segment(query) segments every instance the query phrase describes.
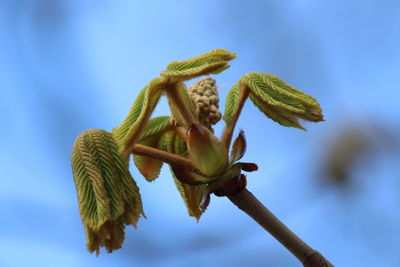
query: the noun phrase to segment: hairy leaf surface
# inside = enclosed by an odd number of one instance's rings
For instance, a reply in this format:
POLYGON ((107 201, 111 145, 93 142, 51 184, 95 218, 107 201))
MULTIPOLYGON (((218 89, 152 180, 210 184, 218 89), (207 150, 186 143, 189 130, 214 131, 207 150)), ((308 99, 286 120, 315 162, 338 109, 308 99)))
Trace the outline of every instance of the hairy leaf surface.
POLYGON ((128 115, 122 124, 113 130, 113 133, 120 147, 121 152, 125 153, 129 147, 136 142, 137 142, 145 128, 146 124, 161 96, 163 84, 160 78, 156 78, 151 81, 149 85, 148 85, 143 89, 134 103, 128 115))
POLYGON ((240 88, 240 82, 237 82, 228 92, 225 102, 225 108, 223 118, 226 123, 229 124, 231 123, 235 115, 235 114, 238 110, 238 104, 240 88))
MULTIPOLYGON (((200 204, 202 201, 205 194, 206 185, 190 185, 183 182, 177 179, 174 173, 171 168, 171 172, 174 178, 175 184, 183 199, 188 210, 189 215, 194 217, 198 220, 203 212, 200 208, 200 204)), ((186 156, 187 152, 186 145, 182 138, 174 131, 167 131, 162 138, 160 144, 159 148, 171 153, 177 154, 182 156, 186 156)))
POLYGON ((87 234, 87 247, 90 252, 96 251, 99 252, 99 247, 104 246, 109 251, 120 248, 124 239, 124 230, 125 224, 131 224, 135 226, 140 215, 144 215, 138 187, 129 172, 127 165, 121 157, 118 151, 118 147, 112 135, 104 130, 95 130, 91 129, 82 133, 75 141, 71 158, 72 167, 78 198, 80 214, 87 234))
MULTIPOLYGON (((158 177, 163 164, 163 162, 159 160, 150 157, 138 155, 134 155, 134 162, 136 166, 144 177, 145 177, 148 182, 152 181, 158 177)), ((144 140, 140 142, 140 144, 156 148, 158 147, 160 140, 160 134, 156 135, 153 135, 144 140)))
POLYGON ((215 49, 204 54, 182 61, 177 61, 170 63, 167 67, 165 71, 161 72, 161 76, 169 79, 173 81, 183 81, 187 80, 204 75, 211 74, 217 74, 228 68, 229 68, 228 62, 236 57, 236 54, 231 53, 224 49, 215 49))
POLYGON ((283 126, 290 127, 298 128, 299 129, 306 130, 300 123, 298 119, 288 112, 284 110, 280 110, 273 106, 269 105, 256 96, 252 94, 250 94, 250 98, 256 107, 262 112, 269 118, 283 126))
POLYGON ((323 120, 322 111, 317 101, 312 97, 288 85, 277 77, 266 73, 252 72, 242 76, 240 81, 250 89, 250 98, 257 107, 268 117, 284 126, 294 127, 304 129, 300 124, 298 120, 299 118, 309 121, 317 122, 323 120))
POLYGON ((186 86, 182 83, 179 83, 174 86, 175 93, 169 90, 167 93, 167 98, 172 117, 176 125, 188 127, 193 123, 197 115, 196 114, 194 105, 188 93, 186 86), (176 103, 176 98, 179 98, 180 104, 176 103), (191 118, 191 120, 185 119, 183 118, 191 118), (190 114, 184 114, 185 112, 190 114))
POLYGON ((171 128, 172 127, 171 122, 171 120, 169 116, 159 116, 161 117, 156 117, 149 120, 143 133, 141 136, 141 140, 144 140, 152 136, 159 135, 163 132, 171 128))

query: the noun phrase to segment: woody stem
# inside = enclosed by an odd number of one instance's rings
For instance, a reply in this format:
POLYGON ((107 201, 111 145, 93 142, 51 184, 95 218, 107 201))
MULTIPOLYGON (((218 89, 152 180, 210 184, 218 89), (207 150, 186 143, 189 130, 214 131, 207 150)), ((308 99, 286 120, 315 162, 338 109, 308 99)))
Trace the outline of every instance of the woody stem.
POLYGON ((333 267, 333 265, 317 251, 313 249, 297 236, 270 211, 250 192, 246 188, 238 193, 226 196, 240 209, 246 213, 256 221, 261 226, 266 230, 284 246, 306 267, 333 267))

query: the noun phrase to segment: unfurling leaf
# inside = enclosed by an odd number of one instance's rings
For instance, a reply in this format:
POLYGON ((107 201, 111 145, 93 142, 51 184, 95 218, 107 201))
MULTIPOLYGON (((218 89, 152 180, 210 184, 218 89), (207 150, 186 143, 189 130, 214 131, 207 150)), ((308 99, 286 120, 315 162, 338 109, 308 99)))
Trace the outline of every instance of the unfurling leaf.
POLYGON ((150 137, 154 136, 159 135, 172 127, 171 123, 170 118, 169 116, 159 116, 161 117, 156 117, 149 120, 143 133, 141 136, 141 140, 144 140, 150 137))
POLYGON ((230 161, 231 164, 242 158, 245 153, 246 149, 246 141, 245 136, 243 131, 241 130, 238 136, 235 140, 232 146, 230 161))
POLYGON ((288 112, 281 110, 279 111, 275 109, 271 106, 269 106, 259 98, 256 96, 252 94, 250 94, 250 98, 255 106, 269 118, 283 126, 298 128, 304 130, 306 129, 300 124, 299 120, 288 112))
POLYGON ((237 82, 229 91, 226 97, 225 104, 225 108, 223 118, 226 123, 226 124, 230 124, 232 121, 234 117, 236 112, 238 111, 239 103, 240 83, 241 82, 237 82))
POLYGON ((145 88, 143 88, 135 101, 128 115, 125 119, 121 125, 113 129, 113 134, 120 148, 121 152, 126 154, 128 147, 137 142, 144 130, 148 120, 152 113, 161 96, 162 92, 163 84, 160 78, 153 79, 145 88))
MULTIPOLYGON (((190 177, 182 177, 188 170, 183 170, 184 174, 183 172, 177 174, 181 176, 179 180, 176 176, 171 165, 171 172, 174 178, 175 183, 187 207, 189 215, 195 217, 198 221, 203 211, 200 207, 202 201, 205 196, 205 185, 191 185, 182 181, 182 180, 189 179, 189 184, 191 179, 192 173, 190 173, 190 177)), ((187 152, 186 145, 182 138, 174 131, 168 131, 162 136, 159 148, 171 153, 177 154, 182 156, 186 156, 187 152)), ((174 170, 177 171, 177 169, 174 170)))
POLYGON ((201 209, 201 204, 206 195, 205 188, 207 187, 204 185, 194 185, 196 186, 186 184, 178 180, 175 176, 173 172, 172 173, 176 186, 182 197, 188 210, 189 217, 190 216, 191 216, 195 217, 198 222, 204 210, 201 209))
MULTIPOLYGON (((163 162, 154 158, 145 156, 135 155, 132 157, 134 158, 134 162, 137 168, 139 169, 140 173, 144 176, 146 180, 150 182, 157 178, 158 178, 163 162)), ((151 147, 158 147, 158 145, 160 137, 159 135, 154 135, 138 143, 144 145, 151 147)))
POLYGON ((189 96, 188 91, 186 87, 183 83, 179 83, 174 85, 170 85, 170 86, 166 92, 167 94, 167 98, 173 120, 177 125, 183 126, 187 128, 196 120, 195 108, 192 101, 189 96))
POLYGON ((218 74, 229 67, 228 62, 236 57, 236 54, 231 53, 224 49, 215 49, 204 54, 182 61, 176 61, 171 63, 167 66, 166 70, 160 73, 161 76, 167 78, 172 81, 183 81, 191 79, 197 77, 210 74, 218 74))
POLYGON ((187 136, 187 143, 189 155, 191 159, 195 165, 202 173, 204 175, 208 177, 214 177, 220 174, 226 170, 228 166, 228 157, 223 143, 218 140, 211 132, 208 128, 200 124, 194 124, 188 129, 187 136))
POLYGON ((322 111, 317 101, 312 97, 288 85, 277 77, 270 74, 264 73, 252 72, 242 76, 240 81, 250 89, 250 98, 257 107, 268 117, 284 126, 293 127, 304 129, 299 123, 298 119, 315 122, 323 121, 322 111))
MULTIPOLYGON (((158 117, 150 119, 141 137, 141 141, 138 143, 140 144, 155 148, 159 148, 160 139, 163 133, 172 127, 170 120, 170 117, 166 116, 158 117)), ((152 181, 158 177, 160 173, 161 168, 163 164, 162 161, 146 156, 134 155, 134 162, 136 166, 148 182, 152 181)))
POLYGON ((96 130, 92 129, 84 132, 78 136, 75 142, 71 158, 73 174, 77 191, 80 212, 83 224, 85 228, 87 239, 87 247, 90 252, 99 252, 100 247, 104 247, 110 252, 121 247, 124 237, 124 231, 125 225, 130 224, 136 227, 136 224, 140 215, 144 216, 141 199, 138 188, 130 173, 126 164, 119 154, 117 145, 112 135, 104 130, 96 130))

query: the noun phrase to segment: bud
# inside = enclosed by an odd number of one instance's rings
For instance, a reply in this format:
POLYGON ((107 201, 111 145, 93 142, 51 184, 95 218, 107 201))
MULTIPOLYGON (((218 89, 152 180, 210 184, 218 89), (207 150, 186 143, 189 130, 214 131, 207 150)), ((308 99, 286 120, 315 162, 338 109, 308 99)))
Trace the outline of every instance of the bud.
POLYGON ((188 129, 187 136, 187 146, 190 157, 196 166, 205 176, 209 177, 213 177, 218 175, 222 173, 227 169, 228 165, 228 157, 224 146, 211 132, 211 131, 204 126, 200 124, 194 124, 188 129))
POLYGON ((220 120, 221 116, 221 112, 219 110, 219 101, 217 89, 216 85, 216 81, 210 77, 206 77, 198 81, 194 84, 188 88, 189 94, 192 100, 196 107, 196 113, 199 120, 203 125, 209 128, 220 120))
POLYGON ((109 253, 121 247, 124 239, 124 231, 125 225, 131 224, 135 227, 140 215, 144 216, 141 199, 138 187, 129 172, 127 164, 120 156, 116 142, 111 134, 103 130, 96 130, 92 129, 84 132, 76 138, 71 158, 73 174, 77 191, 79 206, 79 210, 86 233, 87 241, 87 249, 91 252, 95 251, 98 255, 100 247, 105 247, 109 253))
POLYGON ((230 161, 231 164, 242 158, 245 153, 247 145, 247 144, 243 130, 241 130, 238 136, 235 140, 232 146, 230 161))

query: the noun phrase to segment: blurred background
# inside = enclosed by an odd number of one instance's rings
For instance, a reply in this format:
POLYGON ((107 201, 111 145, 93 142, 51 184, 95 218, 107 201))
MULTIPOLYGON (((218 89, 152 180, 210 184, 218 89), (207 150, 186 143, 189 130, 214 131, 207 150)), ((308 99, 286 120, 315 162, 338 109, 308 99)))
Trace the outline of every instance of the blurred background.
MULTIPOLYGON (((298 235, 337 266, 400 266, 400 212, 400 142, 399 104, 400 46, 400 1, 390 0, 320 1, 314 0, 276 1, 186 1, 0 0, 0 113, 2 119, 0 137, 0 266, 300 266, 295 258, 275 240, 225 198, 212 197, 211 204, 199 223, 189 216, 166 166, 158 180, 148 184, 132 165, 132 173, 140 187, 147 219, 140 220, 137 231, 128 227, 124 247, 110 254, 104 252, 98 257, 87 252, 84 231, 79 217, 77 198, 69 161, 74 138, 88 128, 101 128, 109 131, 123 120, 138 92, 173 60, 182 60, 216 48, 225 48, 240 55, 232 63, 232 67, 217 77, 222 109, 227 91, 244 74, 250 71, 268 72, 278 76, 291 85, 317 98, 323 108, 326 121, 318 124, 306 123, 307 132, 282 127, 265 117, 248 101, 236 131, 244 129, 248 142, 247 153, 242 161, 257 162, 260 171, 248 175, 248 188, 270 209, 298 235)), ((169 114, 165 98, 153 115, 169 114)))

